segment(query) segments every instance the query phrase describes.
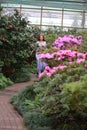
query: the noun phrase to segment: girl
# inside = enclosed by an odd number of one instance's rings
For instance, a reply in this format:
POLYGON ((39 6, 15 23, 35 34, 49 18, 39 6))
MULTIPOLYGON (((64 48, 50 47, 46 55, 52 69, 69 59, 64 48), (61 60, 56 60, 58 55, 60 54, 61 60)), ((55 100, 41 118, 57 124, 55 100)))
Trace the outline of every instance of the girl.
POLYGON ((46 47, 46 42, 43 34, 40 34, 37 42, 36 43, 37 45, 36 54, 37 68, 37 73, 39 74, 44 71, 44 70, 47 65, 41 58, 40 60, 38 55, 43 48, 44 47, 46 47))

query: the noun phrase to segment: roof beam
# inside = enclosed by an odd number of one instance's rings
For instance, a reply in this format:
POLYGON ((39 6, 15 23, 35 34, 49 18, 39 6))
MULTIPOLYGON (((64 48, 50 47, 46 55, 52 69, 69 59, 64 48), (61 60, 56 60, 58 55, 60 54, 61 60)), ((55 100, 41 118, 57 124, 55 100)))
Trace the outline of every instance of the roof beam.
POLYGON ((58 8, 72 9, 79 10, 87 10, 87 0, 75 0, 77 1, 69 0, 0 0, 0 3, 17 4, 29 5, 36 6, 41 6, 45 7, 58 8), (78 2, 79 1, 81 2, 78 2), (84 1, 86 2, 83 2, 84 1), (76 3, 77 2, 79 3, 76 3))

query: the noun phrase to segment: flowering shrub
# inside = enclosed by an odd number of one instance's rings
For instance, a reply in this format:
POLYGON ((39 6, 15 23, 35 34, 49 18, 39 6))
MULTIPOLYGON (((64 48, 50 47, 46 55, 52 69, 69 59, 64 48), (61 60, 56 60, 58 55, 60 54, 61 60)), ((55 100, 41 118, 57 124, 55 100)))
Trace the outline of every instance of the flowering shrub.
POLYGON ((39 78, 40 78, 44 75, 51 76, 55 73, 59 71, 56 71, 60 69, 61 70, 65 68, 68 68, 71 63, 74 66, 72 67, 76 67, 81 63, 85 68, 87 65, 87 53, 82 53, 75 50, 72 50, 72 47, 75 48, 81 45, 79 44, 82 44, 82 37, 80 36, 75 37, 70 35, 68 36, 60 37, 57 39, 56 39, 54 43, 56 43, 50 48, 52 49, 56 48, 57 50, 55 52, 47 53, 43 53, 39 54, 39 58, 41 59, 45 59, 48 64, 48 66, 46 66, 44 71, 40 74, 39 73, 39 78), (67 48, 68 47, 70 48, 67 48))
MULTIPOLYGON (((40 81, 35 84, 34 82, 33 86, 29 87, 27 88, 29 88, 26 94, 24 93, 26 92, 21 93, 21 97, 25 100, 21 100, 22 108, 22 110, 27 110, 30 112, 39 112, 44 115, 49 119, 50 118, 52 122, 50 126, 52 130, 86 130, 87 128, 87 102, 86 104, 87 98, 87 80, 86 82, 87 76, 87 51, 78 51, 71 47, 69 49, 65 46, 67 48, 63 49, 56 47, 56 49, 52 46, 51 48, 47 48, 43 53, 39 54, 39 58, 46 61, 48 64, 48 66, 46 66, 44 71, 39 75, 40 81), (29 95, 24 97, 23 95, 29 95), (34 97, 31 99, 32 95, 34 97)), ((20 104, 20 94, 19 95, 19 99, 17 96, 14 103, 15 104, 20 104)), ((78 46, 82 45, 82 43, 79 44, 76 44, 78 48, 78 46)), ((30 123, 29 127, 31 124, 29 116, 28 117, 30 123)), ((34 119, 35 115, 31 118, 34 119)), ((70 43, 66 43, 67 45, 70 43)), ((20 106, 17 108, 21 108, 20 106)), ((40 117, 37 118, 40 119, 40 117)), ((48 120, 47 123, 48 125, 48 120)))
POLYGON ((75 37, 72 35, 66 36, 66 35, 62 37, 60 37, 54 41, 54 47, 56 47, 60 49, 64 49, 74 47, 76 48, 78 44, 79 46, 82 42, 82 36, 79 36, 75 37))
POLYGON ((21 69, 24 65, 31 63, 35 60, 35 55, 36 47, 35 42, 36 44, 36 38, 40 31, 37 27, 30 25, 30 22, 28 21, 24 18, 20 14, 17 10, 15 10, 13 15, 9 16, 10 15, 3 15, 3 13, 1 9, 0 11, 0 62, 4 63, 3 64, 2 67, 2 71, 0 72, 4 73, 4 75, 8 76, 8 77, 17 70, 21 69))

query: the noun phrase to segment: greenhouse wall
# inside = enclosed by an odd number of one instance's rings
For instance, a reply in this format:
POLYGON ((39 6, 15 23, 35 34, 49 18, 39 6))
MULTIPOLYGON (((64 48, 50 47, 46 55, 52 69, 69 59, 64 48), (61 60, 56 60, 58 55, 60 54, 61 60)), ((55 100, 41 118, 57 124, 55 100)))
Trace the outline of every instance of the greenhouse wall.
POLYGON ((14 9, 15 9, 19 10, 20 14, 24 17, 29 21, 30 21, 30 24, 36 25, 40 27, 42 29, 47 29, 48 27, 52 28, 50 27, 58 27, 63 29, 64 30, 75 28, 78 29, 86 29, 87 27, 87 11, 85 10, 77 10, 73 9, 75 10, 60 8, 50 8, 38 6, 33 6, 17 4, 1 4, 1 7, 3 7, 3 14, 7 14, 10 15, 14 13, 14 9))

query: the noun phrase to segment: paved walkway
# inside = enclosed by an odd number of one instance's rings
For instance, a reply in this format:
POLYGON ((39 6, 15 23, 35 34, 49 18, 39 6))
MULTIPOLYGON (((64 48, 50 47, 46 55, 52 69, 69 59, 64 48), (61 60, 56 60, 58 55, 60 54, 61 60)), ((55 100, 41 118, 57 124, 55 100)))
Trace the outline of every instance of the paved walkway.
POLYGON ((32 84, 33 82, 33 80, 30 80, 32 81, 21 83, 17 83, 9 87, 4 90, 0 91, 0 130, 26 130, 25 126, 24 125, 23 119, 13 107, 10 103, 10 99, 13 94, 14 96, 14 94, 19 92, 20 91, 25 87, 32 84))

